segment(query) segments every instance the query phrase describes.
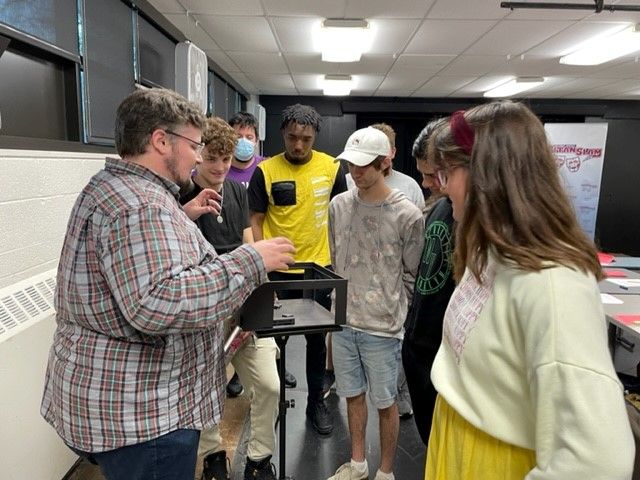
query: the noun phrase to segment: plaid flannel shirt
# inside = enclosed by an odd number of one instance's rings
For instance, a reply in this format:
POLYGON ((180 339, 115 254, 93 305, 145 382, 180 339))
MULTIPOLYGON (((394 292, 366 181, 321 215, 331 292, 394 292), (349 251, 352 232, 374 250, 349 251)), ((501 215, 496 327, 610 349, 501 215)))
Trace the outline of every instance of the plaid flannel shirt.
POLYGON ((108 158, 105 169, 93 177, 77 199, 71 214, 59 264, 55 299, 57 327, 49 357, 41 413, 68 445, 87 452, 100 452, 146 441, 180 428, 203 429, 219 422, 223 405, 224 372, 222 323, 266 277, 262 259, 252 246, 242 246, 232 254, 219 256, 178 204, 178 186, 133 162, 108 158))

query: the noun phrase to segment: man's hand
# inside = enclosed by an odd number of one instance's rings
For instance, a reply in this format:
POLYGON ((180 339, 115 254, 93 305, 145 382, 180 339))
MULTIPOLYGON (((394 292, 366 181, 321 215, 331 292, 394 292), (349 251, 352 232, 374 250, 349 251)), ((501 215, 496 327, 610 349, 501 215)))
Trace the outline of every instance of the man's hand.
POLYGON ((184 205, 183 204, 183 209, 189 218, 194 221, 202 215, 208 213, 220 214, 220 206, 219 202, 222 198, 220 194, 211 189, 203 189, 196 197, 184 205))
POLYGON ((263 240, 253 243, 252 245, 262 257, 267 272, 278 270, 287 270, 289 266, 295 263, 293 256, 295 249, 291 241, 284 237, 278 237, 267 240, 263 240))

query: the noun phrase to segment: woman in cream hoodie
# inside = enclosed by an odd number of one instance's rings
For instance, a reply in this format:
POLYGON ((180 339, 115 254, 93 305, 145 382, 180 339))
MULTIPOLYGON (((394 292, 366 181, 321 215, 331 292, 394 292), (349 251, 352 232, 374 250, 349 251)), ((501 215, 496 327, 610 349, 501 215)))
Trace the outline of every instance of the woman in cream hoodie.
POLYGON ((487 104, 453 114, 449 123, 433 135, 430 146, 444 192, 450 197, 457 225, 454 270, 458 283, 445 314, 443 337, 431 374, 438 396, 429 443, 426 472, 426 480, 490 479, 495 480, 622 480, 631 478, 634 444, 624 406, 622 388, 616 376, 607 346, 606 324, 597 284, 602 277, 594 246, 582 232, 561 184, 555 161, 541 122, 523 105, 507 101, 487 104))

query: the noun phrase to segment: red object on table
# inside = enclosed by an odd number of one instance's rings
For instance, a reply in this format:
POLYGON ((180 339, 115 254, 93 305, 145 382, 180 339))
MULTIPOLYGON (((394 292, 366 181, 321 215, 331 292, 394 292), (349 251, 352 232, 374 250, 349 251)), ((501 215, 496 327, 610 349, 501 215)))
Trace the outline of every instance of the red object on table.
POLYGON ((600 252, 597 253, 598 259, 601 265, 606 265, 610 264, 615 260, 615 256, 611 254, 600 252))
POLYGON ((627 273, 624 270, 606 269, 605 268, 604 273, 606 277, 618 278, 622 278, 627 277, 627 273))
POLYGON ((626 325, 635 324, 639 324, 640 326, 640 314, 619 314, 615 316, 615 318, 626 325))

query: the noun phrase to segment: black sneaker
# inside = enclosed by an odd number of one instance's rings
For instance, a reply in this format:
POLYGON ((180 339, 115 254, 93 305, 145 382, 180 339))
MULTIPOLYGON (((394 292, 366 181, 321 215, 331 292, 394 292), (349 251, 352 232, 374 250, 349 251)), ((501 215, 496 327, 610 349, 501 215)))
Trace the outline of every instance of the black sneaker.
POLYGON ((323 398, 327 398, 331 393, 331 389, 335 384, 335 374, 333 370, 328 370, 328 368, 325 372, 323 383, 323 398))
POLYGON ((236 372, 228 383, 226 387, 226 393, 229 398, 234 398, 239 396, 243 394, 244 389, 236 372))
POLYGON ((312 426, 316 431, 318 433, 322 435, 327 435, 331 433, 333 429, 333 420, 323 397, 322 396, 316 400, 308 400, 306 411, 306 415, 312 426))
POLYGON ((226 456, 226 451, 223 450, 206 456, 203 462, 204 465, 201 480, 229 480, 228 469, 228 460, 226 456))
POLYGON ((269 456, 260 461, 254 461, 247 457, 246 465, 244 473, 244 480, 276 480, 275 466, 270 461, 272 456, 269 456))

